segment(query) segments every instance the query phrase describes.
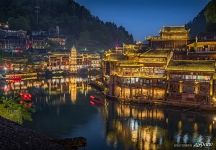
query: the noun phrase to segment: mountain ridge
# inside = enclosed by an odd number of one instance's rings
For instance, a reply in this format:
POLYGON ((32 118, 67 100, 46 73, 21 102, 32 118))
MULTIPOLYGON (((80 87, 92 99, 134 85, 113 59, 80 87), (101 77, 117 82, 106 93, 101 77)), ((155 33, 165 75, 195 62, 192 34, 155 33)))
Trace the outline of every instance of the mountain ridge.
POLYGON ((190 34, 191 36, 195 36, 200 33, 203 32, 216 32, 216 0, 211 0, 198 14, 193 20, 186 24, 186 27, 190 29, 190 34))
POLYGON ((84 7, 72 0, 31 0, 33 1, 25 0, 1 0, 0 11, 0 21, 8 22, 11 29, 21 29, 29 31, 38 30, 46 30, 50 32, 54 32, 57 26, 60 28, 60 33, 64 35, 68 38, 67 47, 69 48, 74 44, 80 49, 86 49, 95 50, 108 49, 114 46, 119 43, 133 43, 134 41, 132 35, 128 33, 124 27, 117 25, 111 22, 106 22, 102 21, 97 17, 92 15, 90 11, 84 7))

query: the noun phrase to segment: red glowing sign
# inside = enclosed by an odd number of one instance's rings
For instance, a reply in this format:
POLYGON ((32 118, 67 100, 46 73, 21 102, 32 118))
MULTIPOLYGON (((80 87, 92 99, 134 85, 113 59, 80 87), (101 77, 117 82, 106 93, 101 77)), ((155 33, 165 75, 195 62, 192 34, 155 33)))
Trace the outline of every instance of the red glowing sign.
POLYGON ((95 106, 96 105, 95 102, 91 101, 90 100, 90 104, 91 106, 95 106))
POLYGON ((101 99, 94 96, 90 96, 90 105, 93 106, 99 106, 104 105, 104 101, 101 99))
POLYGON ((94 99, 95 97, 94 96, 90 96, 90 99, 94 99))
POLYGON ((22 100, 27 101, 31 101, 32 99, 32 95, 28 93, 20 93, 20 95, 22 99, 22 100))

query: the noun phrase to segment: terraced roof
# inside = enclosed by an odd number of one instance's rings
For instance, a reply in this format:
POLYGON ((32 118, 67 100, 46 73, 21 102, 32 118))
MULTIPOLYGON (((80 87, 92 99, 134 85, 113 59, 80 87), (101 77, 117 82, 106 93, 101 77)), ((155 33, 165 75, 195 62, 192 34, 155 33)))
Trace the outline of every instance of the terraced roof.
POLYGON ((168 57, 168 55, 169 55, 171 51, 169 50, 151 50, 140 54, 141 57, 168 57))
POLYGON ((177 60, 173 61, 170 61, 170 62, 167 68, 168 71, 185 71, 200 72, 198 71, 203 72, 215 72, 215 61, 203 60, 177 60))

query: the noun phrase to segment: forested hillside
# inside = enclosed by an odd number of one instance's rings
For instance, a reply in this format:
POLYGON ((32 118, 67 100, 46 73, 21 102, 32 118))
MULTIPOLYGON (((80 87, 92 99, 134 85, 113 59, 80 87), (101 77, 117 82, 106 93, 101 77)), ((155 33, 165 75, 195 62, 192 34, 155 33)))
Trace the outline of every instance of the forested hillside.
POLYGON ((216 32, 216 0, 211 0, 207 5, 193 20, 186 25, 187 27, 191 29, 191 35, 193 36, 201 32, 216 32))
POLYGON ((29 31, 37 30, 54 31, 58 25, 60 29, 60 33, 65 35, 68 39, 67 46, 69 47, 75 43, 78 48, 82 49, 86 48, 94 50, 107 49, 114 46, 118 43, 122 43, 125 42, 129 43, 133 42, 133 37, 122 26, 118 27, 114 23, 106 22, 101 21, 98 17, 93 16, 85 7, 81 6, 77 3, 72 0, 1 0, 0 9, 0 22, 8 22, 12 29, 21 29, 29 31))

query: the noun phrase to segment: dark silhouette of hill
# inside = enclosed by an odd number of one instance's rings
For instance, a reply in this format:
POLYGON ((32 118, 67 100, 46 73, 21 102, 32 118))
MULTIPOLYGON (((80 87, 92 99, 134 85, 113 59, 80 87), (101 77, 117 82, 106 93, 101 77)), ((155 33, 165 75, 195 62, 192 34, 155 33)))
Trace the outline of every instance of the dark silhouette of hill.
POLYGON ((65 35, 68 39, 67 46, 70 47, 75 43, 78 48, 82 49, 86 48, 96 50, 106 49, 110 48, 114 46, 118 43, 124 43, 122 42, 133 43, 133 36, 126 31, 124 27, 120 26, 119 28, 116 24, 109 22, 105 22, 101 21, 98 17, 93 16, 85 7, 80 5, 72 0, 1 0, 0 5, 0 22, 8 22, 12 30, 13 29, 21 29, 29 31, 38 30, 43 30, 51 32, 56 31, 56 27, 59 25, 60 33, 65 35))
POLYGON ((216 0, 211 0, 207 5, 193 20, 187 24, 186 23, 186 27, 191 29, 191 31, 190 32, 191 36, 195 36, 199 33, 204 32, 216 32, 216 0))

